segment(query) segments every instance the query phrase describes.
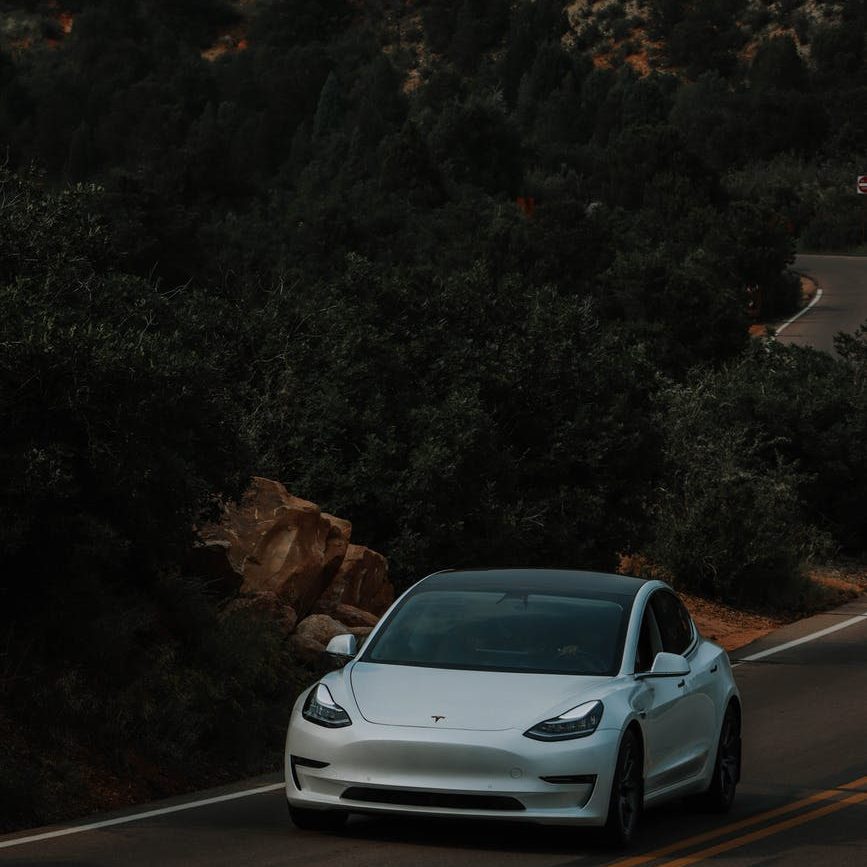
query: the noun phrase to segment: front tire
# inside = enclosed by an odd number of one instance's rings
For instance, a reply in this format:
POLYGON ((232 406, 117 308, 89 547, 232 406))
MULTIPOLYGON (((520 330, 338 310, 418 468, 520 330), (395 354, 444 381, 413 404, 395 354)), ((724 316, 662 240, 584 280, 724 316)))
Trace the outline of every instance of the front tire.
POLYGON ((730 703, 726 709, 721 730, 711 784, 703 797, 703 804, 710 812, 725 813, 729 811, 733 802, 741 770, 741 726, 740 715, 734 703, 730 703))
POLYGON ((287 802, 290 819, 295 826, 301 830, 328 833, 333 833, 339 831, 347 821, 348 815, 346 811, 336 810, 319 810, 295 807, 287 802))
POLYGON ((629 728, 623 736, 617 758, 609 803, 608 816, 604 830, 607 841, 617 847, 626 847, 635 839, 643 807, 643 763, 640 742, 635 733, 629 728))

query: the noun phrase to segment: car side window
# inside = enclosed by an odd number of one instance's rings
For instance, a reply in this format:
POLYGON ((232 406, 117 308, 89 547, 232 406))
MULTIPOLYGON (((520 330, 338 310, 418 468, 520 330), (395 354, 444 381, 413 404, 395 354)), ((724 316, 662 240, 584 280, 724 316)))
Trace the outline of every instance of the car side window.
POLYGON ((670 592, 664 590, 660 590, 655 592, 651 598, 650 605, 655 614, 661 635, 664 651, 677 654, 683 654, 688 648, 692 642, 693 632, 690 618, 680 600, 670 592))
POLYGON ((634 669, 634 673, 646 672, 650 670, 657 653, 662 650, 662 643, 658 626, 651 606, 648 604, 645 609, 640 629, 634 669))

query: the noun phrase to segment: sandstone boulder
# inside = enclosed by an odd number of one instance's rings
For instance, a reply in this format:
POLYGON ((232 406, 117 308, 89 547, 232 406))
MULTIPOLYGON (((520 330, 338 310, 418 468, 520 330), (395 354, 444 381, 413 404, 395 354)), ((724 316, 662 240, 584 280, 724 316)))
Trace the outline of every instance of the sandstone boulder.
POLYGON ((229 560, 243 577, 242 593, 272 592, 302 617, 310 612, 321 595, 338 573, 349 547, 351 522, 323 513, 315 504, 293 496, 278 482, 256 476, 241 503, 227 506, 221 522, 202 529, 201 534, 207 543, 229 542, 229 560))
POLYGON ((324 614, 314 614, 305 618, 298 624, 295 632, 290 639, 291 645, 297 656, 305 662, 316 663, 320 661, 328 643, 334 636, 347 633, 349 629, 342 623, 324 614))
POLYGON ((371 628, 377 624, 379 617, 369 612, 348 604, 339 603, 334 610, 333 616, 348 627, 367 627, 371 628))
POLYGON ((366 547, 349 544, 339 570, 321 596, 317 604, 317 611, 335 611, 339 605, 345 604, 380 616, 385 611, 394 599, 394 587, 388 579, 388 561, 380 554, 366 547))

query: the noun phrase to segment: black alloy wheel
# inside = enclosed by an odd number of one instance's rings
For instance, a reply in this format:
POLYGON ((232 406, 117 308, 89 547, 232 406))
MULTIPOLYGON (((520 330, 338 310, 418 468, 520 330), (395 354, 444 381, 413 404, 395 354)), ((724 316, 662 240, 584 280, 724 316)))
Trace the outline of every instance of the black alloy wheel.
POLYGON ((622 739, 617 759, 609 804, 608 818, 605 827, 605 834, 609 841, 617 846, 623 847, 629 845, 635 837, 643 807, 643 768, 642 753, 638 738, 632 730, 627 730, 622 739))
POLYGON ((301 830, 331 833, 339 831, 347 821, 348 812, 339 810, 319 810, 294 807, 287 802, 290 818, 293 824, 301 830))
POLYGON ((733 802, 741 771, 741 731, 740 716, 734 704, 729 703, 723 721, 711 783, 705 795, 705 806, 712 811, 722 813, 728 812, 733 802))

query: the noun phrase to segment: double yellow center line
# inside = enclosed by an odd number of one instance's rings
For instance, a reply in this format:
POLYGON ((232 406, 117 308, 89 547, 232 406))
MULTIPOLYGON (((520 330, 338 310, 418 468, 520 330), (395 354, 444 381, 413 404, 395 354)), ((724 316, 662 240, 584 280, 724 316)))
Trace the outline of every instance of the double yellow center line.
POLYGON ((609 867, 635 867, 669 856, 770 821, 823 801, 833 802, 747 833, 739 835, 725 841, 665 862, 661 867, 685 867, 753 842, 763 839, 838 811, 855 804, 867 801, 867 791, 860 791, 838 800, 840 793, 867 788, 867 775, 836 788, 821 791, 802 799, 692 837, 681 840, 653 851, 615 862, 609 867))

